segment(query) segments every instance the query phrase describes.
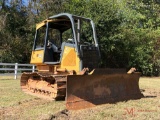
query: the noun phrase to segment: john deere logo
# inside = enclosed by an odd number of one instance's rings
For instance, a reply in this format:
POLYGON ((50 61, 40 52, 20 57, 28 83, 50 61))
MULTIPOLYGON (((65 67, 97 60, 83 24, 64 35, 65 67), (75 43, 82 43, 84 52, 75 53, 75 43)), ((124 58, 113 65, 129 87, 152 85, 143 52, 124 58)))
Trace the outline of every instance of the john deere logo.
POLYGON ((42 54, 37 54, 37 56, 38 58, 42 58, 42 54))

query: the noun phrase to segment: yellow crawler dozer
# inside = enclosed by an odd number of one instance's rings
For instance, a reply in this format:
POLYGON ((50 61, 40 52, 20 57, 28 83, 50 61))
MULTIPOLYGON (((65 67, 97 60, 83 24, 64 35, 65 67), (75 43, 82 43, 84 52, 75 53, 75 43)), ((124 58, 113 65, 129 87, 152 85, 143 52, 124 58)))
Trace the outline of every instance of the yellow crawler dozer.
POLYGON ((108 103, 113 103, 126 100, 133 99, 138 99, 143 96, 140 91, 139 86, 139 81, 140 73, 134 72, 134 68, 128 73, 123 69, 105 69, 99 68, 100 57, 100 53, 96 35, 95 27, 93 21, 90 19, 65 13, 62 13, 57 15, 49 17, 49 18, 36 25, 36 31, 30 64, 35 64, 37 68, 37 72, 23 73, 21 77, 21 87, 24 92, 41 97, 49 99, 56 99, 54 100, 65 99, 66 101, 66 105, 67 109, 79 109, 86 108, 101 104, 108 103))

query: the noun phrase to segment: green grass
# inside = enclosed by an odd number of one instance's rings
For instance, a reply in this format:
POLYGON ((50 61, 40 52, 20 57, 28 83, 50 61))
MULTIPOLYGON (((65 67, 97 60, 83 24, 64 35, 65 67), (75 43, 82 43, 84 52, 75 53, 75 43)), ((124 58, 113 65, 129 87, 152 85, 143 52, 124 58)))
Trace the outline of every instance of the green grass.
POLYGON ((17 104, 19 102, 30 99, 34 98, 33 96, 27 95, 23 93, 20 89, 20 85, 19 80, 0 80, 0 91, 1 95, 0 102, 1 100, 0 105, 0 107, 4 107, 13 106, 17 104))
POLYGON ((140 79, 140 88, 144 89, 148 88, 160 90, 160 77, 143 77, 141 78, 140 79))
POLYGON ((33 119, 33 120, 37 119, 38 120, 44 117, 46 118, 50 117, 50 115, 64 109, 65 107, 64 101, 57 101, 59 102, 45 100, 37 98, 27 94, 23 93, 20 88, 20 81, 18 80, 11 80, 2 79, 4 80, 0 80, 0 120, 3 119, 8 120, 13 119, 18 120, 16 119, 25 120, 29 120, 33 119))
MULTIPOLYGON (((159 120, 160 118, 160 78, 153 78, 142 77, 140 80, 139 85, 141 90, 143 90, 143 95, 144 93, 145 97, 138 100, 131 100, 124 102, 119 102, 115 104, 107 104, 87 109, 74 111, 70 111, 66 114, 68 114, 67 118, 75 120, 75 119, 90 120, 100 120, 104 119, 109 120, 125 120, 123 119, 130 120, 144 120, 152 119, 159 120)), ((42 120, 46 119, 46 120, 50 119, 51 115, 53 115, 58 112, 65 109, 65 102, 63 101, 50 101, 31 96, 26 94, 21 91, 20 86, 19 80, 15 80, 11 79, 10 80, 4 79, 0 79, 0 120, 33 120, 42 120)), ((56 119, 65 119, 65 117, 60 117, 56 119)))

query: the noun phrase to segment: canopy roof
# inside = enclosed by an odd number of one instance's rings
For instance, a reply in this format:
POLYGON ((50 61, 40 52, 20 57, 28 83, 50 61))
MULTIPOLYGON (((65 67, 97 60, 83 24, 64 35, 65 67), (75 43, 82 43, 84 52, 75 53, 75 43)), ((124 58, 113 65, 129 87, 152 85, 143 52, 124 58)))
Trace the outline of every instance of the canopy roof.
POLYGON ((71 28, 71 26, 74 20, 75 24, 77 21, 77 19, 82 19, 86 21, 90 21, 90 19, 81 17, 80 16, 76 16, 71 14, 66 13, 62 13, 57 15, 52 16, 45 20, 44 20, 41 22, 37 24, 36 25, 36 29, 42 28, 41 27, 46 25, 47 21, 49 23, 49 27, 52 28, 59 29, 60 31, 64 31, 70 28, 71 28))

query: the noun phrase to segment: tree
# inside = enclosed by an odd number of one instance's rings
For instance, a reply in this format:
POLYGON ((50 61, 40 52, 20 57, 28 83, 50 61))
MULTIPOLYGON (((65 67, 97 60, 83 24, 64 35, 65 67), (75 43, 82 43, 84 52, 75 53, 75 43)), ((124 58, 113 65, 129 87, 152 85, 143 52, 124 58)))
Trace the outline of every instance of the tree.
POLYGON ((31 33, 27 26, 27 14, 25 10, 25 6, 24 6, 18 1, 11 1, 11 4, 5 6, 5 9, 2 9, 1 12, 1 17, 3 17, 5 12, 5 18, 1 20, 4 22, 2 23, 4 27, 0 29, 2 30, 0 31, 1 37, 1 62, 17 62, 17 61, 21 63, 28 62, 29 60, 28 55, 29 55, 31 50, 29 44, 31 43, 29 39, 28 38, 32 32, 31 33))
POLYGON ((32 48, 33 39, 35 31, 35 24, 51 16, 59 13, 66 12, 73 14, 90 18, 95 22, 97 33, 98 40, 100 45, 102 58, 101 65, 104 67, 112 67, 117 68, 124 67, 126 68, 135 67, 145 75, 158 75, 160 72, 160 41, 159 37, 160 31, 160 13, 159 15, 160 7, 160 2, 157 0, 136 0, 132 1, 128 0, 109 0, 105 1, 101 0, 40 0, 30 0, 28 5, 24 5, 22 0, 0 0, 0 34, 1 38, 0 43, 0 57, 1 62, 12 62, 29 63, 30 55, 32 48))
MULTIPOLYGON (((128 46, 126 50, 127 51, 133 51, 127 55, 129 59, 129 66, 134 66, 138 68, 144 75, 157 75, 158 71, 160 70, 158 66, 159 66, 159 63, 157 62, 159 58, 157 57, 155 57, 155 46, 157 46, 157 41, 159 34, 159 21, 160 17, 158 13, 159 9, 159 3, 153 0, 149 0, 145 1, 146 0, 142 0, 138 1, 130 1, 125 3, 127 3, 125 6, 125 10, 123 9, 123 13, 122 14, 124 17, 124 23, 122 27, 122 32, 124 41, 128 44, 125 45, 128 46), (128 13, 130 13, 130 17, 128 17, 128 13), (127 10, 128 11, 130 12, 128 12, 124 11, 127 10)), ((157 47, 156 48, 157 51, 156 54, 160 55, 160 53, 157 47)))

